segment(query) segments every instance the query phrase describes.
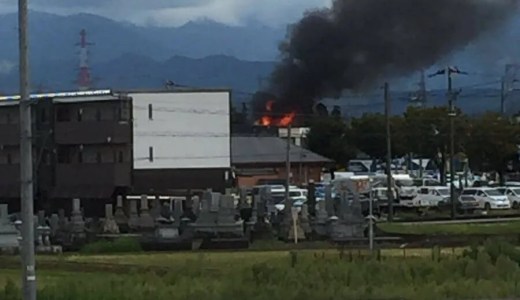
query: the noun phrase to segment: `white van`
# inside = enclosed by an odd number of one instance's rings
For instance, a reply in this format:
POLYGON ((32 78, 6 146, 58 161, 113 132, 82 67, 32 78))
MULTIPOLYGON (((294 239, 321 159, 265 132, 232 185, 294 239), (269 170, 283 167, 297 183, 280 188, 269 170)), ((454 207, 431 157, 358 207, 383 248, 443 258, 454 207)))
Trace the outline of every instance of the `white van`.
POLYGON ((479 208, 487 210, 496 209, 511 209, 511 204, 507 196, 506 196, 498 190, 494 188, 484 187, 480 187, 478 188, 467 188, 462 191, 461 197, 473 197, 479 204, 479 208))

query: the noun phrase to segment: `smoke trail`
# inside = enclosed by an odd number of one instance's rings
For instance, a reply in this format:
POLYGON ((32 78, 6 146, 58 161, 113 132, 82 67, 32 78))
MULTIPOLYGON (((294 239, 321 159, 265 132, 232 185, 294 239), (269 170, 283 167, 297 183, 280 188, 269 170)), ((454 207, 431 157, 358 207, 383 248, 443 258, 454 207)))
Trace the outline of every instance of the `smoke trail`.
POLYGON ((370 87, 382 80, 403 75, 434 64, 443 57, 477 39, 482 33, 495 28, 510 17, 516 11, 518 0, 334 0, 331 8, 317 10, 309 12, 290 30, 286 41, 281 44, 281 61, 273 73, 271 80, 272 92, 280 97, 280 108, 310 111, 315 99, 321 97, 337 97, 345 90, 357 90, 370 87))

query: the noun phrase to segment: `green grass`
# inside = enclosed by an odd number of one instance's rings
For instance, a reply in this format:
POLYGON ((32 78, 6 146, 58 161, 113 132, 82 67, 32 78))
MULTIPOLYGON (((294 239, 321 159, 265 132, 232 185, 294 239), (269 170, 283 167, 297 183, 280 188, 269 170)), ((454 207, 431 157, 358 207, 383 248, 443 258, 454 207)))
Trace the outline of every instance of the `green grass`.
POLYGON ((520 222, 514 221, 515 222, 491 223, 461 224, 418 224, 381 223, 377 225, 381 230, 389 233, 404 234, 433 235, 509 235, 520 234, 520 222))
MULTIPOLYGON (((55 262, 51 269, 38 268, 39 300, 58 300, 73 299, 78 300, 191 299, 220 300, 249 299, 253 300, 336 299, 487 299, 520 296, 520 288, 517 283, 520 279, 520 269, 517 263, 506 257, 492 258, 485 253, 478 253, 474 259, 444 254, 437 256, 432 255, 432 250, 426 249, 417 256, 404 258, 399 254, 400 250, 393 250, 379 260, 331 250, 317 251, 299 251, 196 253, 105 255, 79 255, 62 257, 39 257, 39 261, 55 262), (150 269, 124 272, 84 272, 84 263, 91 265, 115 264, 120 266, 139 265, 150 269), (76 264, 75 271, 64 271, 59 269, 66 264, 76 264)), ((18 300, 16 293, 7 294, 2 290, 8 281, 19 282, 19 273, 0 268, 0 300, 18 300)))

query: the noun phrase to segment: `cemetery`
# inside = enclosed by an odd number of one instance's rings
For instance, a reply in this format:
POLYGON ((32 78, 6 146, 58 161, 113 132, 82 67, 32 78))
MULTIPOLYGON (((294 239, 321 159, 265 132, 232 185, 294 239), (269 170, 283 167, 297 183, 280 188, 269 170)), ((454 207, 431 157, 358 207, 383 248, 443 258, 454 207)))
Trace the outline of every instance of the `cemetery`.
MULTIPOLYGON (((238 200, 229 191, 225 194, 216 193, 210 190, 203 192, 200 196, 180 197, 166 200, 162 198, 148 195, 122 197, 118 196, 115 204, 106 204, 104 218, 86 218, 83 214, 81 198, 72 199, 72 210, 69 216, 62 208, 55 213, 40 211, 35 215, 35 241, 38 253, 52 253, 64 251, 77 251, 87 244, 101 240, 114 240, 118 238, 133 238, 139 241, 142 249, 152 251, 164 251, 210 249, 237 249, 248 248, 252 242, 264 239, 276 239, 292 243, 296 243, 317 240, 325 240, 337 243, 353 240, 366 240, 367 221, 362 215, 358 192, 353 183, 347 180, 339 180, 336 188, 342 191, 338 197, 332 199, 330 186, 324 201, 314 204, 315 208, 311 214, 307 203, 295 208, 289 200, 283 211, 277 209, 269 187, 264 188, 249 201, 245 190, 238 191, 238 200)), ((2 205, 0 211, 0 249, 6 253, 17 253, 19 233, 15 226, 21 222, 17 214, 7 216, 7 205, 2 205)))

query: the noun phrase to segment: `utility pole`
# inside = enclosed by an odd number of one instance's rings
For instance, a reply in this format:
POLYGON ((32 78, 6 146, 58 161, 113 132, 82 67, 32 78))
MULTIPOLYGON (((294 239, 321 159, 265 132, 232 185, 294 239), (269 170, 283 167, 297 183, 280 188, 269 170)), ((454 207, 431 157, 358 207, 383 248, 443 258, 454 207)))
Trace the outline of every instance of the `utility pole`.
POLYGON ((505 110, 506 92, 506 80, 505 76, 501 78, 501 100, 500 105, 501 103, 500 109, 501 115, 504 116, 505 114, 505 110))
POLYGON ((22 220, 22 236, 21 247, 22 269, 23 300, 36 300, 36 283, 35 260, 34 238, 33 197, 33 172, 32 149, 32 125, 30 95, 29 78, 28 32, 28 0, 19 0, 19 45, 20 101, 20 135, 21 133, 20 146, 21 196, 22 220))
POLYGON ((369 249, 371 253, 372 254, 373 254, 374 246, 374 237, 373 210, 373 178, 369 179, 369 249))
MULTIPOLYGON (((286 180, 285 195, 286 201, 289 202, 289 193, 291 173, 290 148, 291 150, 291 126, 290 123, 287 127, 287 134, 286 155, 286 180)), ((287 203, 286 202, 286 205, 287 207, 287 203)))
POLYGON ((455 139, 455 130, 454 125, 456 114, 454 106, 454 96, 452 90, 452 72, 450 68, 447 68, 446 72, 448 77, 448 93, 449 113, 449 117, 450 125, 449 123, 450 131, 450 155, 449 159, 450 167, 449 165, 450 179, 450 189, 451 211, 451 215, 452 219, 456 219, 456 200, 455 198, 454 173, 455 139))
POLYGON ((392 156, 391 151, 391 139, 390 116, 391 112, 390 105, 391 107, 389 92, 389 84, 385 82, 384 89, 385 115, 386 123, 386 129, 387 151, 386 163, 387 183, 387 188, 388 210, 388 221, 391 222, 393 221, 393 185, 391 165, 391 160, 392 156))

